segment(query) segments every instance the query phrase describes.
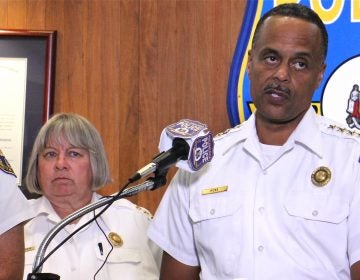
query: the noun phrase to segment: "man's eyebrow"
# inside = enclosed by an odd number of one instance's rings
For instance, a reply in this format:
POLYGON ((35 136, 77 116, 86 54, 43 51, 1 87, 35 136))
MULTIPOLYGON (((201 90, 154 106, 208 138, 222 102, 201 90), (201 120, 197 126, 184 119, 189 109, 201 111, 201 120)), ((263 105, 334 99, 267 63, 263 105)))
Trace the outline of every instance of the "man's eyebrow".
POLYGON ((294 54, 296 55, 294 56, 299 57, 306 57, 311 58, 312 57, 311 53, 307 52, 298 52, 294 54))
MULTIPOLYGON (((267 48, 262 49, 261 48, 259 53, 262 54, 270 53, 281 56, 281 52, 280 52, 277 50, 269 47, 265 47, 267 48)), ((292 57, 296 57, 311 58, 312 56, 310 52, 304 51, 300 51, 293 54, 292 57)))
POLYGON ((258 53, 271 53, 278 54, 280 53, 276 50, 272 48, 266 47, 267 48, 260 49, 260 52, 258 53))

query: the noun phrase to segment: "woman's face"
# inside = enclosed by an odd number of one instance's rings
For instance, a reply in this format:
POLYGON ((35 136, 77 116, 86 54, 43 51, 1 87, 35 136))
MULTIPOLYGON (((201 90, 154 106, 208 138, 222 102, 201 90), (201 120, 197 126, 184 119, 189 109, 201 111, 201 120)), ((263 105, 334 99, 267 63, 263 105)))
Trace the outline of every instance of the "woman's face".
POLYGON ((59 141, 50 140, 43 151, 38 155, 38 172, 37 176, 40 187, 44 195, 51 203, 66 202, 74 202, 80 208, 82 204, 85 205, 91 201, 93 191, 91 190, 92 180, 92 172, 89 151, 82 148, 71 146, 67 140, 62 139, 59 141))

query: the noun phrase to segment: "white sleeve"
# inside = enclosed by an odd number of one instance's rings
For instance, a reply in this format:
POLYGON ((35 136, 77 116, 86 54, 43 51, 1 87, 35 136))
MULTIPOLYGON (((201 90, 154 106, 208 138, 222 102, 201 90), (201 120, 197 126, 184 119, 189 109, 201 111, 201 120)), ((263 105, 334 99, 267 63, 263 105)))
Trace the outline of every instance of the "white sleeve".
POLYGON ((352 187, 354 188, 354 193, 353 198, 350 204, 350 207, 348 221, 348 252, 350 265, 354 264, 355 262, 360 261, 360 226, 359 228, 360 220, 360 214, 359 216, 360 210, 360 149, 357 149, 354 153, 357 160, 355 163, 355 167, 352 173, 354 179, 354 183, 352 187))
POLYGON ((165 251, 177 260, 187 265, 198 266, 199 264, 194 244, 194 240, 191 220, 188 214, 189 212, 189 183, 188 185, 189 174, 182 171, 178 171, 167 189, 155 214, 155 216, 148 230, 148 236, 165 251))
POLYGON ((0 235, 20 223, 29 219, 33 217, 33 211, 27 199, 22 193, 18 187, 16 183, 16 178, 14 175, 8 174, 0 170, 0 190, 1 194, 0 199, 0 235))

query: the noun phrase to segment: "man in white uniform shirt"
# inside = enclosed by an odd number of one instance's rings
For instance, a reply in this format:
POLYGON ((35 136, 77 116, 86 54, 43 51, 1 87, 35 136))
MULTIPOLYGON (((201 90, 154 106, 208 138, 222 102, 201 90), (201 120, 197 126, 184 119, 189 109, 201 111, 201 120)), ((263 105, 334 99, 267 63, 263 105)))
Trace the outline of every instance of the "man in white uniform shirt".
POLYGON ((298 4, 284 4, 273 8, 260 19, 255 31, 247 67, 252 98, 257 110, 246 122, 216 137, 214 159, 195 175, 181 170, 175 176, 163 198, 148 232, 149 237, 164 250, 160 278, 168 280, 185 279, 227 280, 231 279, 266 280, 360 280, 360 135, 347 130, 327 119, 316 114, 311 106, 312 95, 322 81, 327 50, 327 33, 324 25, 318 15, 308 8, 298 4))
POLYGON ((0 188, 1 192, 0 201, 0 265, 0 280, 19 280, 23 278, 24 264, 24 222, 34 216, 30 208, 27 200, 18 187, 16 181, 16 177, 12 169, 0 149, 0 188))

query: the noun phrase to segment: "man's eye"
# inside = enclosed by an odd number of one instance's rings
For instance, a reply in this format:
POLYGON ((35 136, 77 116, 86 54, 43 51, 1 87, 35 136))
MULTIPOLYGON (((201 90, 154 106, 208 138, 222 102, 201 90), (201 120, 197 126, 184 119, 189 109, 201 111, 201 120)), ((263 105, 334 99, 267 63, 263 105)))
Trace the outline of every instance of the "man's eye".
POLYGON ((269 64, 274 64, 279 60, 274 56, 268 56, 266 57, 265 58, 265 62, 269 64))
POLYGON ((307 68, 307 64, 305 62, 299 61, 297 62, 296 62, 292 64, 293 68, 295 68, 297 70, 302 70, 307 68))

